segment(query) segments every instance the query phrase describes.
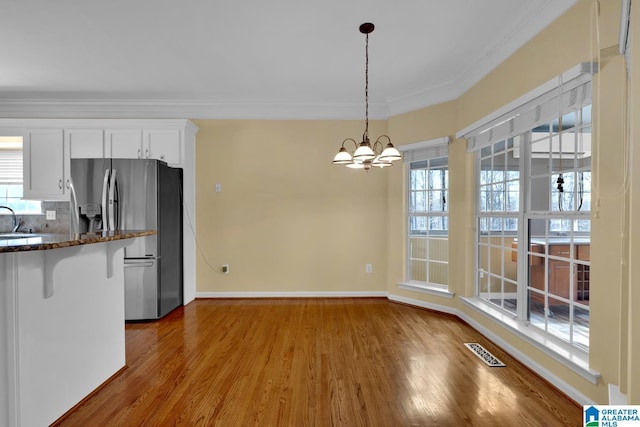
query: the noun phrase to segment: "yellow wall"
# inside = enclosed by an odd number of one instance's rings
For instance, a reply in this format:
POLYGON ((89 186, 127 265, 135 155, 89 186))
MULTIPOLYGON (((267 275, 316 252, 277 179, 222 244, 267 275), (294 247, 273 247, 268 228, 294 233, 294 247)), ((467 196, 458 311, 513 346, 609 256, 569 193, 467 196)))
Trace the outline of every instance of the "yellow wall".
MULTIPOLYGON (((360 171, 332 165, 331 161, 345 137, 361 138, 364 124, 360 121, 261 121, 235 120, 229 121, 201 120, 195 122, 200 129, 196 141, 197 201, 197 233, 200 252, 197 262, 197 292, 334 292, 387 291, 386 257, 387 191, 386 170, 360 171), (220 273, 221 264, 230 264, 230 274, 220 273), (364 273, 367 262, 373 265, 373 274, 364 273), (222 184, 222 192, 215 193, 215 183, 222 184)), ((386 121, 369 123, 371 136, 386 133, 386 121)))
POLYGON ((631 231, 629 250, 632 257, 640 251, 640 228, 633 220, 633 210, 640 212, 638 185, 630 184, 629 227, 620 214, 625 204, 624 193, 613 194, 621 185, 620 165, 624 158, 620 117, 624 114, 623 60, 609 47, 617 43, 620 6, 617 0, 600 1, 600 46, 592 45, 594 1, 578 0, 577 4, 457 100, 371 123, 371 136, 388 132, 397 146, 449 135, 453 139, 456 132, 581 62, 591 61, 601 48, 605 58, 595 82, 602 91, 597 103, 602 107, 597 140, 603 149, 596 158, 603 204, 592 224, 591 366, 603 374, 596 386, 489 320, 464 306, 458 296, 474 296, 474 155, 466 153, 466 141, 454 139, 449 147, 450 181, 449 289, 457 295, 452 299, 398 289, 406 270, 406 169, 400 165, 367 173, 331 165, 330 161, 344 137, 360 138, 363 121, 237 121, 197 120, 197 232, 200 253, 197 263, 197 291, 202 295, 209 293, 309 292, 326 293, 382 292, 457 309, 590 399, 600 403, 608 403, 607 384, 620 384, 632 403, 640 404, 640 327, 631 307, 640 307, 639 279, 640 267, 630 266, 628 287, 624 269, 619 268, 624 246, 620 232, 631 231), (221 264, 230 264, 231 274, 220 273, 221 264), (365 274, 365 263, 373 264, 374 274, 365 274), (223 192, 215 193, 215 183, 221 183, 223 192))
MULTIPOLYGON (((605 56, 594 85, 602 90, 599 104, 603 110, 598 124, 603 148, 599 157, 601 191, 607 193, 607 206, 600 209, 599 217, 592 221, 592 281, 590 366, 602 374, 600 382, 595 386, 494 323, 461 304, 457 297, 451 300, 400 289, 396 285, 404 279, 403 270, 397 267, 404 262, 397 250, 405 244, 393 231, 389 236, 389 294, 446 306, 459 310, 518 350, 527 355, 590 399, 600 403, 608 403, 608 384, 624 384, 620 376, 627 378, 626 358, 621 358, 619 350, 627 336, 621 336, 620 316, 621 288, 625 285, 620 268, 623 225, 620 214, 623 204, 620 191, 623 154, 621 141, 624 98, 624 69, 622 60, 610 46, 617 43, 620 10, 619 2, 601 1, 599 15, 600 45, 595 47, 594 2, 582 0, 457 100, 449 103, 394 117, 389 120, 390 134, 402 144, 453 134, 581 62, 597 57, 599 47, 605 56), (440 126, 429 127, 435 116, 440 126), (442 115, 448 115, 450 120, 443 120, 442 115)), ((473 155, 466 153, 464 140, 456 140, 450 146, 449 160, 450 164, 450 276, 449 289, 458 296, 474 296, 474 232, 473 155)), ((391 226, 395 231, 397 218, 404 218, 405 212, 400 212, 397 192, 402 192, 403 176, 395 171, 389 177, 389 199, 391 226)), ((629 352, 639 357, 637 346, 629 352)), ((634 402, 639 403, 637 393, 634 402)))

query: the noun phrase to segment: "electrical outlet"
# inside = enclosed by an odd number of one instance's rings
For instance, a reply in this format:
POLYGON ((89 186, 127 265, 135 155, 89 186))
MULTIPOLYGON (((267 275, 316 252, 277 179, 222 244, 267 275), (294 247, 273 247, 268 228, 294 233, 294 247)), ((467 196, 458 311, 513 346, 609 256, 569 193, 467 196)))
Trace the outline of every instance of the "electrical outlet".
POLYGON ((47 210, 46 213, 46 220, 56 220, 56 211, 54 210, 47 210))
POLYGON ((368 273, 372 273, 373 271, 373 269, 372 264, 366 264, 365 268, 365 272, 368 273))
POLYGON ((230 270, 229 269, 229 265, 227 264, 223 264, 222 267, 222 273, 227 274, 228 274, 230 270))

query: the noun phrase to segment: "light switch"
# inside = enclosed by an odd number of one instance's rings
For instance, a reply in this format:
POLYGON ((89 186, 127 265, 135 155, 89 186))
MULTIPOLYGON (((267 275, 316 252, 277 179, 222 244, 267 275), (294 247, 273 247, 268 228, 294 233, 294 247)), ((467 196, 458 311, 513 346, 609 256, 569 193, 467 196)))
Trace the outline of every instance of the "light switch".
POLYGON ((220 192, 222 191, 222 185, 220 183, 216 183, 215 186, 215 192, 219 193, 220 192))

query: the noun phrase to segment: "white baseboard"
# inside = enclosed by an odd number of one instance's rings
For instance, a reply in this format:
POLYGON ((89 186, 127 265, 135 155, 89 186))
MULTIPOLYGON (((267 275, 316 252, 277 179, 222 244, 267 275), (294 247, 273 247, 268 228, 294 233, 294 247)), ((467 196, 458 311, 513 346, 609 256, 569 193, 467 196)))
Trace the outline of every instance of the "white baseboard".
POLYGON ((335 292, 196 292, 196 298, 349 298, 354 297, 358 298, 369 297, 387 297, 387 291, 337 291, 335 292))
POLYGON ((620 392, 619 386, 612 384, 608 384, 609 396, 609 405, 628 405, 628 400, 626 394, 620 392))
POLYGON ((410 305, 428 309, 458 316, 458 310, 451 307, 446 306, 413 299, 400 296, 396 295, 389 294, 388 299, 392 301, 404 303, 410 305))

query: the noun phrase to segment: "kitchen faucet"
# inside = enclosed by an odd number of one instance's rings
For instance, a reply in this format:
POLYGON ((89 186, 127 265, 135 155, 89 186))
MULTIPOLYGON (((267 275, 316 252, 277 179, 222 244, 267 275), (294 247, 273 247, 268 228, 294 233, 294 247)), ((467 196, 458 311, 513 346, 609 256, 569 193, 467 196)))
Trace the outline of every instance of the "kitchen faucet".
POLYGON ((14 210, 11 208, 7 206, 0 206, 0 210, 1 209, 3 208, 8 210, 11 212, 13 220, 12 232, 17 232, 17 231, 20 226, 20 224, 14 210))

